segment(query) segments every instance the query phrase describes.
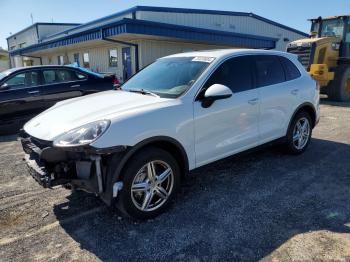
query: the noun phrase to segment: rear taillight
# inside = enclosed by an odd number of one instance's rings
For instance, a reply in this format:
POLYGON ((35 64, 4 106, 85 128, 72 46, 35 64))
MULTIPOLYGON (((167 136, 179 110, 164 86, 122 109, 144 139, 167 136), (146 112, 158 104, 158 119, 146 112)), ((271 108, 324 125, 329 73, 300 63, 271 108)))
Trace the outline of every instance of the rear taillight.
POLYGON ((116 76, 114 76, 113 79, 113 85, 115 89, 116 87, 116 89, 120 87, 120 82, 116 76))

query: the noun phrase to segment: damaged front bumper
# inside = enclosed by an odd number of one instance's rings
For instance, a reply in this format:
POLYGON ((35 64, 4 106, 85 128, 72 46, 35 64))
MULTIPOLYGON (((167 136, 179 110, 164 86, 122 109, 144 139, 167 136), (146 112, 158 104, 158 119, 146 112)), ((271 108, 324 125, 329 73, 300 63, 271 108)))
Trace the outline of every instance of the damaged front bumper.
MULTIPOLYGON (((121 153, 127 149, 123 146, 104 149, 97 149, 90 146, 69 148, 64 148, 54 147, 51 141, 45 141, 32 137, 23 131, 20 132, 20 140, 25 153, 24 160, 32 177, 41 185, 46 188, 50 188, 54 186, 61 185, 72 188, 78 189, 97 194, 103 194, 109 185, 106 183, 109 170, 108 163, 110 156, 115 153, 121 153)), ((117 196, 115 190, 120 190, 120 184, 111 186, 113 189, 113 197, 117 196)))

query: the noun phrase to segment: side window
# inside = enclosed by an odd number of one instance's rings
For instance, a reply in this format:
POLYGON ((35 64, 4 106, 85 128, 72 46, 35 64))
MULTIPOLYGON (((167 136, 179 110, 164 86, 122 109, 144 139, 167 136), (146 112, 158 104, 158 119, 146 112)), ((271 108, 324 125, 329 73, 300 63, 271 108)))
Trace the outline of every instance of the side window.
POLYGON ((10 89, 19 89, 27 87, 36 86, 40 85, 39 84, 39 75, 37 71, 30 71, 32 72, 27 72, 18 74, 6 81, 5 84, 7 84, 10 89))
POLYGON ((56 77, 55 70, 43 70, 43 76, 45 85, 46 84, 53 84, 58 82, 56 77))
POLYGON ((57 77, 58 82, 67 82, 75 80, 73 77, 73 75, 71 71, 67 70, 58 70, 56 71, 57 77))
POLYGON ((87 79, 86 75, 83 74, 76 71, 72 72, 77 80, 83 80, 87 79))
POLYGON ((72 81, 74 81, 78 79, 78 77, 74 72, 70 70, 60 69, 58 69, 53 70, 44 70, 43 73, 44 80, 45 84, 49 84, 62 83, 72 81))
POLYGON ((285 81, 285 76, 284 71, 278 57, 269 55, 260 55, 258 56, 254 56, 255 66, 257 85, 257 87, 261 87, 271 85, 277 84, 285 81))
POLYGON ((234 93, 245 91, 253 88, 252 74, 251 69, 251 65, 250 58, 247 56, 241 57, 233 58, 225 62, 217 68, 215 72, 211 76, 205 85, 205 89, 209 87, 214 84, 221 84, 229 87, 232 91, 234 93))
POLYGON ((39 85, 39 75, 38 71, 32 71, 30 72, 26 72, 25 75, 25 85, 26 87, 37 86, 39 85))
POLYGON ((14 76, 8 80, 3 84, 5 84, 11 89, 17 89, 24 88, 25 86, 25 73, 21 73, 14 76))
POLYGON ((301 74, 297 67, 288 59, 284 57, 279 57, 280 60, 282 64, 285 71, 286 76, 286 80, 288 81, 296 79, 300 77, 301 75, 301 74))

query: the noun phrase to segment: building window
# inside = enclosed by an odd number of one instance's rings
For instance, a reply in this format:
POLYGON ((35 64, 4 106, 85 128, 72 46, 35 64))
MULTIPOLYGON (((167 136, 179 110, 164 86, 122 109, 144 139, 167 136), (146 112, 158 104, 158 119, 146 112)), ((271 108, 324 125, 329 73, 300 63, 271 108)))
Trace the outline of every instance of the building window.
POLYGON ((109 52, 109 66, 112 67, 117 67, 118 60, 117 49, 110 49, 109 52))
POLYGON ((12 46, 11 45, 10 50, 15 50, 16 46, 12 46))
POLYGON ((88 68, 90 67, 89 58, 89 53, 83 53, 83 67, 88 68))
POLYGON ((19 48, 21 48, 25 47, 26 43, 24 42, 19 44, 19 48))
POLYGON ((25 67, 32 66, 34 65, 34 61, 32 60, 24 60, 23 63, 25 67))
POLYGON ((61 55, 57 57, 58 65, 63 65, 64 64, 64 60, 63 55, 61 55))
POLYGON ((74 62, 79 66, 80 66, 79 55, 79 53, 76 53, 72 56, 74 56, 74 62))

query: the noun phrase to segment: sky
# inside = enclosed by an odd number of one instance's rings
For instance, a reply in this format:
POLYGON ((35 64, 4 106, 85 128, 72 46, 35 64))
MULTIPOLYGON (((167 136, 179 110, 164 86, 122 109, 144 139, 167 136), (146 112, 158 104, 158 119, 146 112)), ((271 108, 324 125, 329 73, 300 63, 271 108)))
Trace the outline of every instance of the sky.
POLYGON ((7 45, 6 38, 12 34, 17 32, 32 24, 31 15, 32 14, 34 22, 60 22, 83 23, 124 10, 137 5, 190 8, 232 11, 251 12, 280 23, 308 33, 311 24, 306 19, 322 16, 328 16, 350 14, 350 0, 242 0, 179 0, 175 1, 147 0, 54 0, 0 0, 0 47, 7 49, 7 45))

